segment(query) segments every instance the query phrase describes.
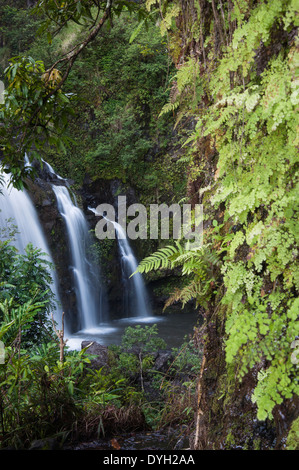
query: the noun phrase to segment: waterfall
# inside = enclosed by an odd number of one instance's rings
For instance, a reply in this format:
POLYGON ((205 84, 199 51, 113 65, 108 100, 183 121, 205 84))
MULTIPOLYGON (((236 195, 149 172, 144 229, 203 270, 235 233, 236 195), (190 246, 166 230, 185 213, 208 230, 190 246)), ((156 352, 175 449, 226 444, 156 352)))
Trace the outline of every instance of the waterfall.
POLYGON ((55 178, 65 181, 65 179, 60 176, 61 175, 56 174, 53 168, 49 163, 42 159, 43 166, 44 164, 48 171, 48 172, 54 176, 55 176, 55 178))
MULTIPOLYGON (((14 246, 18 249, 20 253, 24 253, 28 243, 32 243, 33 247, 39 249, 48 255, 47 260, 53 263, 49 247, 44 234, 34 206, 29 196, 25 190, 21 191, 13 187, 8 188, 10 178, 8 174, 2 173, 0 168, 0 173, 3 178, 4 183, 0 188, 2 194, 0 194, 0 228, 5 230, 7 227, 7 221, 11 220, 12 224, 17 226, 17 232, 14 236, 14 246)), ((59 325, 61 317, 61 305, 59 293, 57 277, 54 268, 50 272, 53 282, 51 288, 56 300, 56 311, 54 317, 59 325)))
POLYGON ((138 266, 138 263, 134 255, 124 231, 122 227, 116 222, 112 222, 116 231, 117 237, 121 260, 122 276, 122 281, 124 285, 124 294, 123 298, 124 302, 124 312, 127 316, 148 317, 152 314, 149 306, 149 301, 143 279, 141 273, 137 273, 130 277, 136 270, 138 266))
POLYGON ((57 199, 58 209, 64 220, 67 230, 68 240, 71 253, 72 266, 71 267, 74 281, 80 325, 81 330, 91 329, 97 326, 103 319, 105 311, 104 298, 100 284, 100 279, 95 264, 91 262, 91 258, 88 252, 90 250, 91 242, 86 220, 82 211, 73 203, 68 190, 65 186, 52 185, 53 190, 57 199))
MULTIPOLYGON (((115 228, 120 256, 122 274, 123 294, 123 312, 126 317, 131 317, 146 318, 151 316, 151 310, 149 304, 149 300, 141 273, 137 273, 130 277, 136 270, 138 266, 138 263, 135 257, 132 249, 126 236, 125 232, 120 224, 105 217, 107 221, 111 222, 115 228)), ((92 211, 96 215, 103 215, 97 213, 96 209, 89 207, 88 209, 92 211)))

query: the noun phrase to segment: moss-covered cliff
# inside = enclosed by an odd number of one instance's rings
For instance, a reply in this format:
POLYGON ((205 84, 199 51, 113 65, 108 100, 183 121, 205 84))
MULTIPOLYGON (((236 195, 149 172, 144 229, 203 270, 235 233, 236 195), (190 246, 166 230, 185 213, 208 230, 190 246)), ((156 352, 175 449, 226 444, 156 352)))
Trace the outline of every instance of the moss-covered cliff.
MULTIPOLYGON (((292 360, 292 348, 298 332, 298 306, 296 298, 297 256, 295 225, 298 143, 296 135, 298 96, 296 73, 298 61, 297 15, 294 1, 238 1, 221 2, 202 0, 175 1, 159 3, 161 32, 168 36, 171 52, 177 71, 173 84, 170 102, 164 108, 164 113, 175 109, 178 127, 183 125, 186 116, 196 121, 195 130, 187 141, 189 197, 193 204, 204 203, 204 244, 218 254, 220 262, 211 280, 211 289, 205 309, 204 363, 198 386, 198 410, 193 447, 198 448, 285 448, 287 434, 292 422, 298 415, 297 361, 292 360)), ((198 276, 200 256, 192 255, 193 265, 186 259, 182 263, 185 271, 193 272, 192 288, 200 304, 202 280, 198 276)), ((148 8, 154 8, 157 2, 147 1, 148 8)), ((186 291, 181 290, 181 298, 185 299, 186 291)))

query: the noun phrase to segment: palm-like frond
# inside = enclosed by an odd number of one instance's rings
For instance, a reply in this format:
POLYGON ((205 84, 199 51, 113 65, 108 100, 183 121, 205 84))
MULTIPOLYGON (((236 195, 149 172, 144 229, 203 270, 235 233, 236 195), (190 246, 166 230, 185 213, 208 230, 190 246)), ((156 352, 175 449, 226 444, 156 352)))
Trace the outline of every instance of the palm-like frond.
POLYGON ((149 271, 161 269, 173 268, 175 260, 178 256, 183 254, 183 248, 177 240, 176 242, 176 246, 168 246, 160 249, 151 255, 143 259, 140 263, 136 271, 132 275, 132 276, 138 272, 141 273, 148 273, 149 271))
POLYGON ((208 246, 202 247, 196 250, 192 250, 185 248, 179 241, 175 241, 175 246, 168 246, 160 249, 151 255, 143 259, 140 263, 136 271, 133 275, 137 272, 143 273, 147 273, 153 270, 166 269, 173 269, 180 266, 182 270, 182 275, 187 276, 193 276, 189 284, 180 289, 177 288, 165 304, 164 309, 176 302, 181 301, 184 306, 189 300, 196 299, 197 304, 206 302, 212 292, 212 287, 214 283, 214 270, 220 263, 220 259, 217 253, 208 246))

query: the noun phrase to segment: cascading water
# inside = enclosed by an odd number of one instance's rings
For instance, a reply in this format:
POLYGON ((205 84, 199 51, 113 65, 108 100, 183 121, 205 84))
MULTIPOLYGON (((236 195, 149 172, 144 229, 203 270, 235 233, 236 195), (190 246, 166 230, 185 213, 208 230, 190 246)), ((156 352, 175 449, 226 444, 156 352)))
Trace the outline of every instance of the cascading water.
MULTIPOLYGON (((170 324, 162 317, 151 317, 149 302, 142 276, 138 273, 130 277, 137 267, 137 262, 123 229, 117 222, 113 222, 117 236, 122 269, 124 301, 124 318, 119 320, 113 320, 106 317, 106 302, 105 297, 102 293, 102 287, 94 265, 87 256, 90 242, 85 217, 76 204, 73 194, 71 199, 67 181, 60 177, 47 162, 43 162, 48 174, 47 180, 60 186, 52 186, 53 190, 60 201, 59 208, 67 227, 68 243, 71 249, 73 262, 72 270, 76 284, 76 290, 82 331, 74 332, 70 330, 66 317, 65 335, 68 340, 67 346, 73 349, 81 349, 81 340, 98 341, 102 344, 116 344, 120 342, 122 333, 125 327, 133 322, 150 324, 158 321, 161 327, 165 326, 167 335, 174 339, 177 332, 172 329, 173 323, 181 325, 181 316, 170 324)), ((1 189, 3 193, 0 197, 0 228, 7 228, 7 219, 13 218, 13 222, 18 228, 15 245, 22 253, 29 242, 49 256, 45 258, 53 263, 49 248, 38 218, 37 213, 26 191, 19 191, 14 188, 8 189, 6 186, 10 176, 3 175, 6 184, 1 189)), ((61 310, 58 286, 55 270, 51 272, 53 283, 51 287, 57 301, 55 319, 60 327, 62 310, 61 310)), ((185 332, 185 323, 180 330, 185 332)), ((30 165, 28 158, 25 165, 30 165)), ((96 210, 90 209, 97 215, 96 210)))
POLYGON ((149 301, 143 279, 141 274, 137 273, 130 277, 136 270, 138 266, 137 262, 124 231, 122 227, 116 222, 112 222, 116 230, 117 237, 121 260, 122 276, 122 280, 124 287, 124 312, 127 317, 133 316, 134 317, 148 317, 152 314, 149 305, 149 301))
MULTIPOLYGON (((5 183, 1 186, 0 203, 0 225, 1 229, 7 229, 7 220, 11 220, 12 224, 17 226, 17 232, 14 236, 14 246, 18 249, 20 253, 24 253, 28 243, 32 243, 33 247, 39 249, 48 255, 46 259, 52 263, 53 262, 47 242, 41 226, 34 206, 29 196, 25 190, 21 191, 13 187, 8 188, 10 176, 2 172, 1 174, 5 183)), ((61 305, 59 293, 57 277, 54 268, 50 272, 53 282, 51 288, 56 300, 56 311, 54 317, 59 326, 61 317, 61 305)))
POLYGON ((95 328, 104 320, 105 312, 104 298, 100 282, 99 274, 96 267, 91 261, 88 252, 91 246, 91 242, 86 221, 83 213, 78 207, 73 204, 69 191, 65 186, 60 186, 52 185, 52 187, 57 199, 58 209, 64 220, 66 225, 72 261, 72 269, 76 294, 80 325, 80 330, 85 330, 95 328))
POLYGON ((43 164, 44 164, 48 171, 50 173, 55 176, 55 178, 65 181, 60 175, 56 174, 52 166, 47 162, 42 159, 43 164))
MULTIPOLYGON (((114 226, 117 237, 117 239, 120 255, 122 273, 123 293, 123 312, 125 317, 147 318, 151 316, 151 310, 149 304, 149 300, 141 273, 137 273, 130 277, 137 270, 138 264, 122 226, 118 222, 112 221, 105 217, 114 226)), ((97 213, 96 209, 88 208, 96 215, 103 215, 97 213)))

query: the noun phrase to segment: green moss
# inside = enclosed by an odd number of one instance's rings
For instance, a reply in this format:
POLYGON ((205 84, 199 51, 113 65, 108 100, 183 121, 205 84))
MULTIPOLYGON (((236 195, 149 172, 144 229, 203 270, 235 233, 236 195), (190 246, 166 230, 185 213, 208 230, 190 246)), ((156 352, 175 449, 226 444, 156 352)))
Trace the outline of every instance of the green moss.
POLYGON ((288 435, 287 442, 287 450, 299 450, 299 416, 292 424, 291 428, 288 435))
POLYGON ((230 431, 227 436, 226 439, 226 445, 228 448, 233 447, 234 447, 236 443, 235 438, 232 432, 230 431))
POLYGON ((261 448, 261 440, 257 438, 258 439, 254 439, 253 444, 253 449, 256 450, 260 450, 261 448))

